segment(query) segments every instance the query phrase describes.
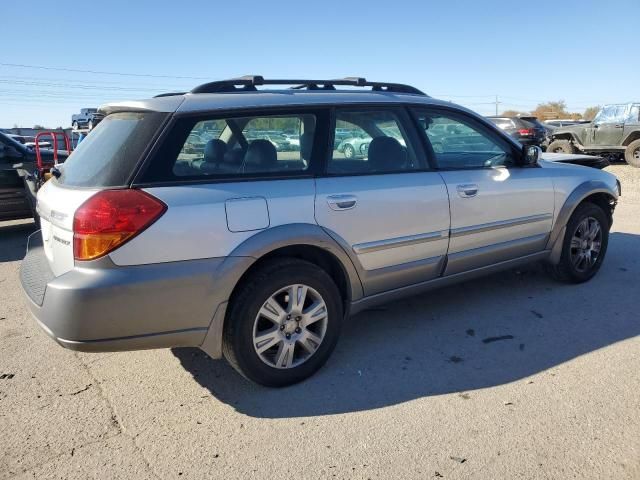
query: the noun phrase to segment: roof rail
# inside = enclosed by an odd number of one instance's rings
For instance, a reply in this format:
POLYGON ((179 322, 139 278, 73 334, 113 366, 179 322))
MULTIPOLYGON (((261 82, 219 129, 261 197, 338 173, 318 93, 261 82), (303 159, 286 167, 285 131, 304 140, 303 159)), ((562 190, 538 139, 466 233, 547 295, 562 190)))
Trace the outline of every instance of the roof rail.
POLYGON ((324 80, 296 79, 265 79, 261 76, 257 75, 250 75, 232 79, 211 82, 200 85, 191 90, 190 93, 227 93, 245 91, 257 91, 256 86, 269 85, 290 85, 292 89, 323 90, 335 90, 335 86, 344 86, 371 87, 371 91, 385 91, 397 93, 405 93, 426 96, 425 93, 414 87, 403 84, 383 82, 369 82, 365 78, 355 77, 347 77, 342 79, 324 80))
POLYGON ((183 95, 187 93, 188 92, 170 92, 166 93, 163 93, 155 95, 153 98, 158 98, 163 97, 174 96, 183 95))

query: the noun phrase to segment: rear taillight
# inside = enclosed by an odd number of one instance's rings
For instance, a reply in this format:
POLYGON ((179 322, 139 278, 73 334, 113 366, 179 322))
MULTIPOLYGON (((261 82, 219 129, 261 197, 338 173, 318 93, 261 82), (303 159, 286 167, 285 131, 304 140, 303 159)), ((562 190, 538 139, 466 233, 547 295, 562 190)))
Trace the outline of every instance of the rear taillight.
POLYGON ((519 129, 518 132, 521 136, 527 136, 535 134, 533 133, 535 132, 531 129, 519 129))
POLYGON ((75 213, 73 224, 74 239, 73 243, 74 255, 75 260, 90 260, 98 258, 112 251, 146 229, 168 209, 164 203, 152 196, 142 191, 133 189, 123 189, 121 190, 108 190, 102 191, 93 196, 80 206, 75 213))

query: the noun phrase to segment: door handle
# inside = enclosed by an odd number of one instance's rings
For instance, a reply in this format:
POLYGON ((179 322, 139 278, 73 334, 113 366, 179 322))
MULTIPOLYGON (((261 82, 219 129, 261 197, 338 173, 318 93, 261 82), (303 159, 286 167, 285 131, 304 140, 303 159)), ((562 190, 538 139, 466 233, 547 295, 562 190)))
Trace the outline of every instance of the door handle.
POLYGON ((330 208, 337 211, 343 210, 347 210, 351 209, 355 207, 357 203, 357 198, 355 195, 345 194, 339 195, 331 195, 327 197, 327 202, 330 208))
POLYGON ((479 189, 477 184, 462 184, 457 186, 457 191, 460 197, 465 198, 475 197, 477 194, 479 189))

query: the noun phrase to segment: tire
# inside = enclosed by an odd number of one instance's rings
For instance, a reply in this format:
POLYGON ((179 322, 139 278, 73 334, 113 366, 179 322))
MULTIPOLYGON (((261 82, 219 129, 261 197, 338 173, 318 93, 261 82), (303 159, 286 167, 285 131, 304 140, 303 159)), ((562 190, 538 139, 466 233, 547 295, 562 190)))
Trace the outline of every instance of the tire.
POLYGON ((77 122, 73 122, 72 127, 73 130, 78 130, 79 126, 77 122))
POLYGON ((90 132, 93 129, 94 125, 93 126, 93 122, 91 119, 87 124, 87 128, 90 132))
POLYGON ((297 383, 311 376, 327 361, 337 342, 343 317, 342 299, 339 290, 329 275, 315 264, 292 258, 283 258, 269 261, 257 269, 239 288, 238 292, 234 293, 226 319, 223 332, 223 353, 228 362, 247 379, 268 387, 281 387, 297 383), (306 299, 299 309, 290 303, 292 285, 299 294, 302 290, 297 288, 307 286, 306 299), (267 305, 280 306, 281 316, 277 314, 278 309, 267 305), (313 310, 319 312, 312 317, 309 312, 313 310), (263 312, 276 319, 271 321, 263 312), (303 325, 309 320, 309 329, 303 325), (260 342, 260 336, 267 337, 260 342), (258 353, 260 347, 264 352, 258 353))
MULTIPOLYGON (((557 280, 569 283, 580 283, 588 281, 599 271, 607 251, 610 224, 606 213, 598 206, 592 203, 586 202, 576 208, 568 223, 563 241, 561 257, 558 265, 548 265, 548 271, 557 280), (579 260, 581 251, 584 252, 585 243, 580 244, 580 240, 585 234, 585 221, 590 228, 596 221, 600 229, 600 235, 589 246, 588 259, 579 260), (594 247, 597 240, 599 244, 599 249, 594 260, 594 247)), ((588 233, 581 242, 590 243, 588 233)))
POLYGON ((627 147, 624 154, 625 159, 628 164, 636 168, 640 168, 640 138, 631 142, 627 147))
POLYGON ((576 150, 572 143, 568 140, 553 140, 549 145, 546 151, 553 153, 561 153, 572 154, 576 152, 576 150))
POLYGON ((344 148, 344 152, 345 158, 346 158, 350 159, 355 158, 355 150, 353 146, 348 144, 344 148))

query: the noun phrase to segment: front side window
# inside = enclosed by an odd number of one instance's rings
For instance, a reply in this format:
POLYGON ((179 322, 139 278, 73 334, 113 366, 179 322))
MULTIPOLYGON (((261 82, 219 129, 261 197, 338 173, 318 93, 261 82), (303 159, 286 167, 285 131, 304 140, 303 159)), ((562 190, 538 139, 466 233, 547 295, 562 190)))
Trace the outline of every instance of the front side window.
POLYGON ((632 105, 628 115, 625 121, 625 123, 634 124, 636 124, 640 122, 640 105, 636 104, 632 105))
POLYGON ((420 126, 424 131, 433 149, 438 169, 480 168, 512 165, 513 161, 510 149, 497 139, 485 131, 478 128, 460 116, 436 112, 416 111, 417 119, 420 126))
POLYGON ((626 105, 609 105, 604 107, 599 111, 594 120, 594 123, 598 124, 611 123, 620 123, 624 122, 625 113, 626 105))
POLYGON ((173 141, 179 147, 175 157, 169 159, 172 176, 201 178, 221 176, 237 176, 276 173, 284 174, 305 172, 309 169, 316 121, 315 116, 310 114, 294 115, 255 116, 233 117, 197 121, 183 119, 177 127, 173 135, 173 141))
POLYGON ((391 109, 385 110, 339 110, 336 114, 334 137, 334 143, 327 173, 337 175, 390 173, 410 171, 422 168, 417 159, 416 154, 409 141, 407 132, 403 125, 399 112, 391 109))

